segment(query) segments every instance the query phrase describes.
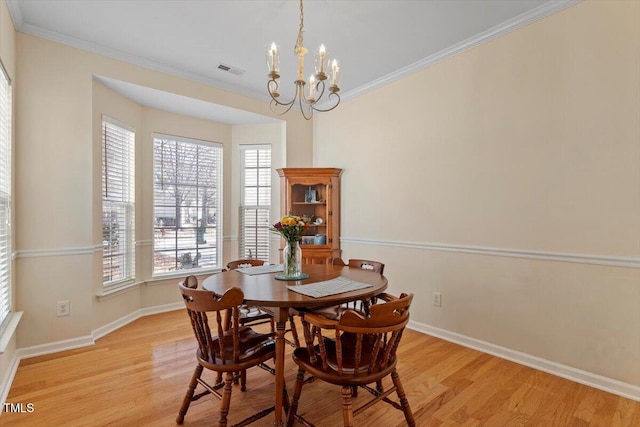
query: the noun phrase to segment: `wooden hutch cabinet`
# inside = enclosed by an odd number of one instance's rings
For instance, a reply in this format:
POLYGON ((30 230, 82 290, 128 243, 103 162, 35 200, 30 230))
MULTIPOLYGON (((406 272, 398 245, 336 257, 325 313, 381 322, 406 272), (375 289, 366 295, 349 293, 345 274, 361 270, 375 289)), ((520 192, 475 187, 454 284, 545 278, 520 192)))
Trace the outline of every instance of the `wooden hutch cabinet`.
MULTIPOLYGON (((289 214, 306 217, 312 224, 302 238, 301 246, 303 264, 329 264, 333 258, 341 257, 340 240, 340 176, 343 169, 331 168, 285 168, 276 170, 280 177, 281 207, 281 215, 289 214)), ((280 250, 284 248, 284 239, 282 239, 280 250)))

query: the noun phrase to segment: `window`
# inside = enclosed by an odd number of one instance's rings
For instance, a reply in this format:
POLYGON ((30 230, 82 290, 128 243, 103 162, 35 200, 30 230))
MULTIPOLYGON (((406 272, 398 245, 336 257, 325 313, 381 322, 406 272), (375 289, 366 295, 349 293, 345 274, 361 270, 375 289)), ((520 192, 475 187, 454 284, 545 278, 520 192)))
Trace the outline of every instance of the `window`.
POLYGON ((221 215, 222 211, 222 144, 173 136, 155 134, 154 139, 154 252, 153 275, 165 274, 184 269, 206 269, 219 268, 221 263, 222 237, 221 215))
POLYGON ((103 285, 115 285, 134 278, 134 252, 135 174, 135 135, 134 131, 110 118, 103 116, 102 127, 102 194, 103 266, 103 285))
POLYGON ((11 306, 11 245, 10 234, 11 180, 11 82, 1 62, 0 63, 0 334, 8 322, 11 306))
POLYGON ((271 149, 269 145, 261 145, 257 146, 241 146, 242 177, 241 182, 240 233, 240 258, 255 258, 269 261, 270 250, 269 245, 270 212, 271 202, 271 149))

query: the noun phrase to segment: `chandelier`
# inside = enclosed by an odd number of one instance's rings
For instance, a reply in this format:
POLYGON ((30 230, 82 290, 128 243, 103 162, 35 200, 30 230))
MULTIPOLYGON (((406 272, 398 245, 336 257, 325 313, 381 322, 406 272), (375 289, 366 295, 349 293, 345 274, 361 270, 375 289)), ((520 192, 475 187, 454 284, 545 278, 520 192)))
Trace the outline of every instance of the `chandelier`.
POLYGON ((273 112, 280 115, 286 114, 297 103, 305 119, 310 120, 314 111, 325 112, 333 110, 340 102, 339 89, 338 85, 341 73, 337 60, 333 59, 328 70, 329 60, 325 45, 320 45, 315 58, 315 73, 309 77, 308 88, 304 91, 307 84, 304 79, 304 56, 308 51, 303 45, 304 20, 303 1, 300 0, 300 20, 298 36, 294 50, 294 54, 298 57, 298 66, 297 77, 295 81, 295 95, 289 102, 284 102, 279 99, 279 55, 278 48, 274 42, 267 51, 267 63, 269 70, 267 87, 271 100, 270 106, 273 112), (320 101, 334 103, 328 108, 322 109, 317 106, 320 101), (328 96, 323 99, 325 92, 325 81, 329 78, 328 96))

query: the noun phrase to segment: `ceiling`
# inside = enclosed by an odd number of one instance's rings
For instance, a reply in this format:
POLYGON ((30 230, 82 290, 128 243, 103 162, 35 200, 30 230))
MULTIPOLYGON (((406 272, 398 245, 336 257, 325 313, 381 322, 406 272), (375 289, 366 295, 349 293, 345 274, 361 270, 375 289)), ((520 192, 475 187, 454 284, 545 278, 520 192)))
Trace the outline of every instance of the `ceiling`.
MULTIPOLYGON (((167 0, 159 1, 137 0, 7 0, 17 30, 24 32, 263 100, 269 99, 266 92, 267 72, 265 51, 273 40, 280 46, 281 95, 286 100, 292 96, 296 69, 296 59, 293 54, 299 23, 299 3, 291 0, 167 0), (240 76, 217 69, 220 63, 245 71, 240 76)), ((330 57, 339 59, 343 73, 340 94, 344 100, 396 79, 571 5, 580 0, 308 0, 304 5, 304 44, 311 52, 306 58, 306 77, 312 72, 314 62, 312 53, 322 42, 326 45, 330 57)), ((110 79, 111 87, 145 105, 152 106, 157 95, 162 98, 173 94, 145 93, 146 88, 110 79)), ((226 120, 246 120, 232 116, 226 120)))

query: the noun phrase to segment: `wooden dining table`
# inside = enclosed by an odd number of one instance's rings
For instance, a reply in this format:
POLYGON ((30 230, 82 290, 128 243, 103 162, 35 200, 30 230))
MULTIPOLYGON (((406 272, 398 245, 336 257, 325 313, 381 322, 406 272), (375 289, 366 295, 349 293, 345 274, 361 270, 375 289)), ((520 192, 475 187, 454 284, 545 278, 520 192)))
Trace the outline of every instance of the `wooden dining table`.
POLYGON ((303 265, 302 271, 310 276, 306 279, 297 281, 284 281, 275 279, 276 273, 250 275, 234 270, 224 272, 210 276, 203 281, 203 287, 217 295, 223 295, 229 288, 238 287, 243 291, 246 305, 262 306, 272 308, 276 324, 275 339, 276 352, 275 361, 275 419, 273 425, 278 426, 283 426, 283 391, 285 386, 284 375, 285 351, 285 330, 290 308, 307 308, 331 306, 372 297, 381 294, 387 287, 387 280, 383 275, 370 271, 345 266, 323 265, 303 265), (367 284, 372 286, 358 290, 316 298, 310 297, 288 289, 288 286, 304 285, 333 279, 341 277, 354 281, 367 284))

